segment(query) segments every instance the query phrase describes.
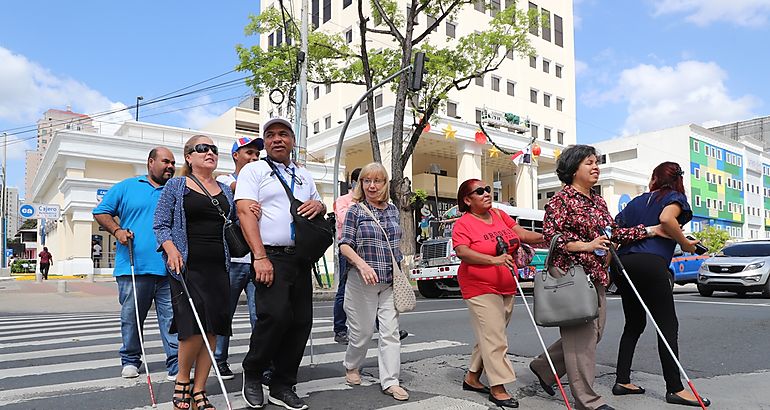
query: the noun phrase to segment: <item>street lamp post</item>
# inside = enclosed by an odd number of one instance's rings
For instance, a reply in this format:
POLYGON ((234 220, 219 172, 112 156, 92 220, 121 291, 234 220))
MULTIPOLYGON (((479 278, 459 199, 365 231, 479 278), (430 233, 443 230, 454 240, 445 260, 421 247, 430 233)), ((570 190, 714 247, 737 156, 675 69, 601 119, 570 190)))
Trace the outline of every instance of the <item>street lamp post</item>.
POLYGON ((6 254, 7 238, 7 205, 6 172, 7 133, 3 133, 3 150, 2 173, 2 244, 2 267, 5 268, 7 264, 6 254))
POLYGON ((440 213, 439 209, 439 205, 438 196, 439 198, 438 189, 438 177, 441 173, 441 169, 439 164, 432 163, 430 164, 429 173, 434 175, 435 200, 436 210, 436 217, 438 218, 440 213))
POLYGON ((144 100, 143 99, 143 96, 137 96, 136 101, 136 106, 135 121, 138 122, 139 118, 139 111, 140 101, 144 100))

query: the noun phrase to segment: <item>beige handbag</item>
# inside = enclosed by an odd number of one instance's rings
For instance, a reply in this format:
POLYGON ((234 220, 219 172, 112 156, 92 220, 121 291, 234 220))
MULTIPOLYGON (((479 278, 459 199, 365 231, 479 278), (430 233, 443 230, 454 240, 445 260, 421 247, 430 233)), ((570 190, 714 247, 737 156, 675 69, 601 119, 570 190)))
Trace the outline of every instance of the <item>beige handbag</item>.
MULTIPOLYGON (((393 270, 393 295, 395 308, 400 313, 412 311, 416 306, 416 297, 409 279, 405 273, 401 270, 398 262, 396 259, 392 249, 388 246, 391 254, 393 270)), ((364 203, 358 203, 381 229, 389 244, 390 242, 387 233, 377 219, 364 203)))

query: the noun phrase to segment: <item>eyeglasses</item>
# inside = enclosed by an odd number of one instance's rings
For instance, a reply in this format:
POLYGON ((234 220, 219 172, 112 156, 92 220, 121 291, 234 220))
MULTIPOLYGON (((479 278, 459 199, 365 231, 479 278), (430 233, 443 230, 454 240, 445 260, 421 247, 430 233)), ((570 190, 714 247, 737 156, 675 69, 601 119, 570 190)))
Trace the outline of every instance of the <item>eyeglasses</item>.
POLYGON ((491 188, 490 186, 487 186, 483 187, 479 187, 472 191, 471 192, 469 195, 474 193, 480 196, 481 196, 485 193, 483 192, 490 193, 491 193, 491 188))
POLYGON ((362 179, 361 181, 363 185, 370 185, 375 184, 373 185, 381 186, 385 184, 385 180, 379 179, 362 179))
POLYGON ((195 145, 190 153, 194 152, 199 153, 206 153, 210 151, 215 155, 218 155, 218 149, 216 145, 201 143, 195 145))

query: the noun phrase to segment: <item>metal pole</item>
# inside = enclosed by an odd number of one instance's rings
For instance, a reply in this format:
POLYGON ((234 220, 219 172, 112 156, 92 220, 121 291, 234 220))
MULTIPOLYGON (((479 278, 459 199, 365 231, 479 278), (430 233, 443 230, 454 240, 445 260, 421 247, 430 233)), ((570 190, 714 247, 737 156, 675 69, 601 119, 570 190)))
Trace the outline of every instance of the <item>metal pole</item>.
POLYGON ((356 112, 360 105, 366 97, 377 89, 381 87, 395 78, 408 71, 411 71, 412 67, 411 66, 407 66, 381 81, 365 92, 351 108, 344 123, 341 131, 336 149, 336 153, 334 165, 334 172, 333 176, 334 180, 334 189, 333 193, 335 202, 339 195, 339 186, 338 179, 340 167, 340 162, 342 147, 347 129, 354 113, 356 112))
POLYGON ((136 108, 135 121, 138 122, 139 120, 139 111, 140 101, 144 100, 142 96, 137 96, 136 101, 136 108))
POLYGON ((297 135, 297 145, 295 148, 295 158, 302 164, 306 164, 307 148, 307 133, 308 129, 307 124, 307 73, 309 17, 308 11, 309 7, 309 0, 302 0, 301 7, 301 36, 300 57, 301 55, 299 81, 296 88, 296 99, 297 103, 296 110, 295 135, 297 135))
POLYGON ((3 151, 2 174, 2 216, 3 220, 2 233, 2 267, 5 268, 7 264, 6 252, 7 242, 7 194, 6 175, 7 139, 7 133, 3 133, 3 151))
POLYGON ((439 203, 439 201, 438 196, 439 198, 438 189, 438 174, 434 174, 434 181, 435 195, 436 215, 437 218, 440 218, 439 203))

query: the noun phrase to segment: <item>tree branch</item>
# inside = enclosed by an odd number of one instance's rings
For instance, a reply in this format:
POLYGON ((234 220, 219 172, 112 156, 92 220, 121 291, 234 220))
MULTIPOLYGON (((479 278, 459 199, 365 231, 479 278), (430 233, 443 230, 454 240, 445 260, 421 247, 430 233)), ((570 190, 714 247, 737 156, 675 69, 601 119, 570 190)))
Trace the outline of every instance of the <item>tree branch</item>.
POLYGON ((388 30, 383 30, 371 28, 367 27, 366 29, 368 32, 387 35, 392 35, 392 32, 388 30))
MULTIPOLYGON (((361 50, 362 72, 367 91, 372 87, 372 74, 368 56, 367 43, 366 37, 368 18, 363 15, 363 0, 358 0, 358 4, 359 24, 361 41, 360 46, 361 50)), ((379 146, 379 141, 376 122, 374 114, 374 100, 371 94, 366 97, 367 111, 367 120, 369 128, 370 141, 372 149, 373 162, 382 162, 379 146)))
MULTIPOLYGON (((453 2, 432 24, 422 33, 415 38, 412 42, 413 45, 416 45, 431 33, 431 31, 444 21, 456 6, 463 2, 453 2)), ((425 2, 422 6, 418 7, 418 12, 422 11, 425 7, 425 5, 429 2, 425 2)))
POLYGON ((387 34, 393 35, 402 46, 404 42, 404 36, 400 33, 398 29, 393 22, 385 12, 382 6, 378 0, 372 0, 372 4, 374 4, 383 20, 390 29, 390 33, 387 34))

